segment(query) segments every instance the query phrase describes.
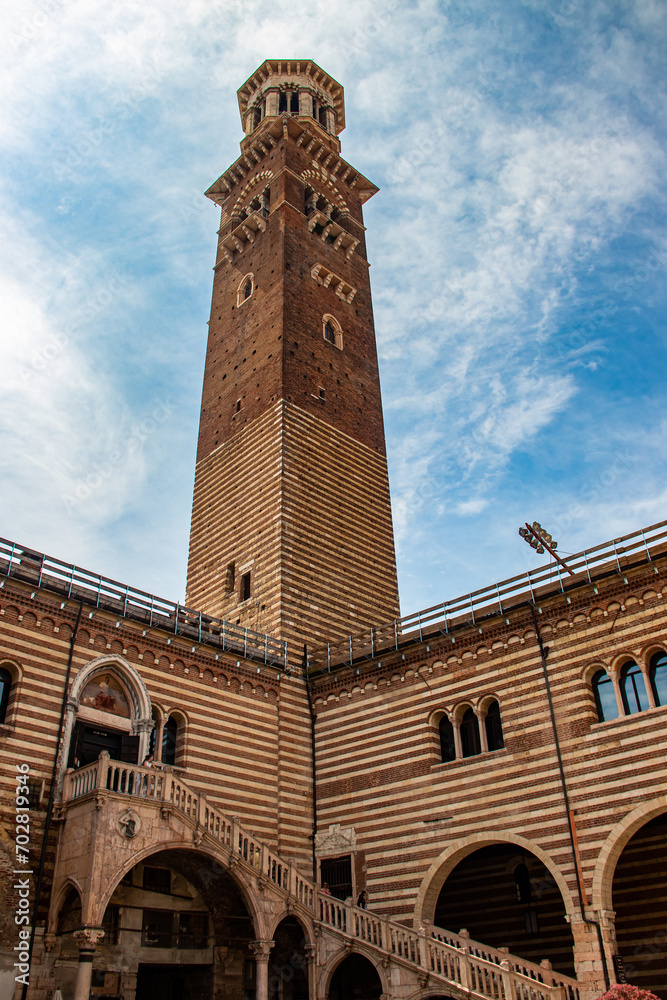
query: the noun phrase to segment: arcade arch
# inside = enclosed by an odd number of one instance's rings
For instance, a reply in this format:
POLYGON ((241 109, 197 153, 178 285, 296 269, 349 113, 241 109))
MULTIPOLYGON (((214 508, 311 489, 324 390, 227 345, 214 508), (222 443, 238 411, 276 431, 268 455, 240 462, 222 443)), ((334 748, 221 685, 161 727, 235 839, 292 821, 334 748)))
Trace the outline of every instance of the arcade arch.
MULTIPOLYGON (((108 894, 98 900, 83 901, 75 886, 69 883, 59 892, 60 905, 51 922, 56 957, 61 954, 74 955, 77 948, 70 930, 83 925, 103 927, 106 934, 96 947, 100 963, 108 968, 123 968, 129 979, 117 984, 122 996, 132 987, 131 981, 136 976, 137 996, 152 998, 162 995, 162 970, 168 966, 172 978, 181 979, 203 997, 212 997, 243 984, 244 991, 253 989, 255 957, 252 946, 256 939, 264 936, 261 916, 251 902, 250 895, 227 867, 208 853, 189 844, 148 850, 134 855, 110 878, 108 894)), ((299 928, 299 940, 303 940, 303 931, 299 928)))
POLYGON ((573 951, 574 943, 567 918, 572 915, 573 903, 569 890, 556 866, 546 853, 526 838, 511 835, 477 835, 452 844, 431 866, 418 893, 415 909, 415 925, 431 923, 457 933, 464 927, 473 938, 493 947, 508 947, 511 952, 536 963, 547 957, 557 970, 571 976, 574 972, 573 951))
POLYGON ((357 952, 353 952, 345 956, 336 966, 331 977, 326 995, 329 1000, 345 1000, 349 997, 360 996, 367 1000, 379 1000, 385 993, 385 986, 379 969, 365 956, 357 952))

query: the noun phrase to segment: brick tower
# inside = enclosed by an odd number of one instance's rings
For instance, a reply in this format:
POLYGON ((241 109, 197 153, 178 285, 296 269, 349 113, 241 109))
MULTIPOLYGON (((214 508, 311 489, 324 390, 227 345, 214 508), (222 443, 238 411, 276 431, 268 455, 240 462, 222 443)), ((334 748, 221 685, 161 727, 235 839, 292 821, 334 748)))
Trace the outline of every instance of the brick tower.
POLYGON ((398 616, 398 598, 381 401, 362 206, 378 189, 340 157, 339 133, 344 127, 343 88, 312 62, 267 60, 237 92, 244 133, 240 157, 205 193, 222 208, 204 381, 195 479, 186 600, 189 606, 298 643, 316 644, 398 616))

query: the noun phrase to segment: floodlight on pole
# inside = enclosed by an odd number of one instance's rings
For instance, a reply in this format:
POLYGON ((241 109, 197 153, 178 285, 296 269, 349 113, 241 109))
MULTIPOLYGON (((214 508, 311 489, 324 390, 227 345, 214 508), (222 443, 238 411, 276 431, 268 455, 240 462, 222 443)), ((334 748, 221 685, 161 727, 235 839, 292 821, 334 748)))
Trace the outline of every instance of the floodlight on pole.
POLYGON ((539 522, 535 521, 530 526, 526 521, 524 526, 518 529, 520 536, 539 554, 543 554, 545 550, 549 552, 556 561, 567 570, 570 575, 575 575, 573 571, 567 565, 556 553, 557 544, 549 533, 543 528, 539 522))

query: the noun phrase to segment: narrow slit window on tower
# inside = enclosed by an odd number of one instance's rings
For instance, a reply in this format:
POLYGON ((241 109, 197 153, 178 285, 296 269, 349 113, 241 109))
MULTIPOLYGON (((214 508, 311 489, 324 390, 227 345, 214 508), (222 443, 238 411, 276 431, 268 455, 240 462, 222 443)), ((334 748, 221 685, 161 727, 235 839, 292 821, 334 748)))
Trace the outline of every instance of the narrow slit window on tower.
POLYGON ((287 96, 286 92, 281 92, 279 96, 279 113, 287 113, 287 96))
POLYGON ((235 404, 235 411, 236 413, 240 412, 242 404, 242 403, 241 399, 238 399, 235 404))
POLYGON ((227 565, 225 587, 228 592, 233 592, 235 588, 235 564, 236 563, 232 562, 227 565))
POLYGON ((245 601, 251 598, 251 573, 249 571, 241 576, 240 595, 241 601, 245 601))
POLYGON ((324 388, 323 387, 319 387, 319 398, 324 401, 326 397, 326 393, 324 388))
POLYGON ((295 91, 291 93, 290 104, 290 114, 299 114, 299 91, 295 91))

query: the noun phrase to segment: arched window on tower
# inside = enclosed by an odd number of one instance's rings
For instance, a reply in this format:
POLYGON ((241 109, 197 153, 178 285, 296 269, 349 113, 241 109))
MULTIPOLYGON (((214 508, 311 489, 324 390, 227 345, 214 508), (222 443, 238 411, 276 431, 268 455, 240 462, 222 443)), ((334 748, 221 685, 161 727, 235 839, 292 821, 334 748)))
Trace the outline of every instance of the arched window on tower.
POLYGON ((8 669, 2 667, 0 670, 0 724, 5 724, 8 714, 8 710, 12 681, 12 675, 8 669))
POLYGON ((330 314, 323 315, 322 328, 323 338, 329 343, 341 350, 343 349, 343 337, 342 328, 339 322, 330 314))
POLYGON ((598 718, 600 722, 609 721, 617 718, 619 713, 612 680, 605 670, 601 669, 594 674, 591 682, 597 710, 598 718))
POLYGON ((176 754, 179 731, 178 723, 173 715, 169 717, 163 728, 162 739, 162 743, 161 762, 166 765, 174 766, 176 759, 176 754))
POLYGON ((241 280, 237 289, 237 307, 239 307, 253 295, 255 289, 254 282, 254 277, 252 273, 247 273, 241 280))
POLYGON ((480 754, 481 750, 479 727, 478 719, 472 708, 468 708, 462 717, 460 729, 461 735, 462 755, 464 758, 474 756, 480 754))
POLYGON ((623 666, 620 675, 620 687, 625 713, 629 715, 647 709, 649 705, 645 682, 641 669, 633 660, 623 666))
POLYGON ((667 653, 661 652, 656 654, 651 658, 649 672, 649 677, 655 700, 657 706, 667 706, 667 653))
POLYGON ((287 111, 287 93, 283 91, 279 95, 279 105, 278 110, 279 114, 286 113, 287 111))
POLYGON ((290 113, 299 115, 299 92, 296 90, 292 92, 290 99, 290 113))
POLYGON ((439 731, 442 762, 448 762, 456 759, 456 754, 454 734, 452 723, 446 715, 443 715, 439 722, 439 731))
POLYGON ((499 703, 493 700, 488 707, 486 716, 484 721, 486 731, 488 751, 492 751, 499 750, 504 748, 504 742, 499 703))

